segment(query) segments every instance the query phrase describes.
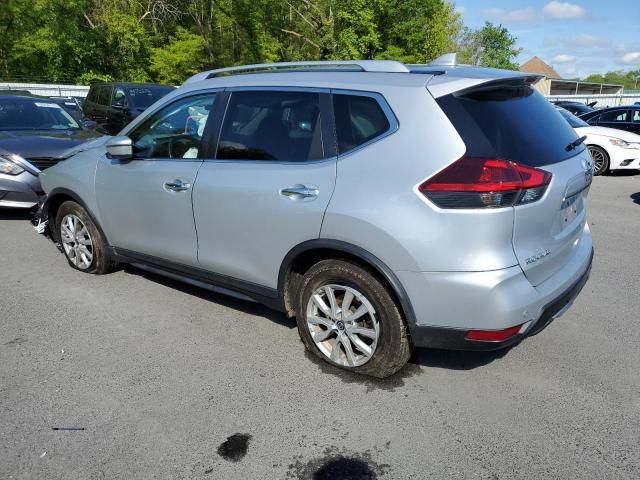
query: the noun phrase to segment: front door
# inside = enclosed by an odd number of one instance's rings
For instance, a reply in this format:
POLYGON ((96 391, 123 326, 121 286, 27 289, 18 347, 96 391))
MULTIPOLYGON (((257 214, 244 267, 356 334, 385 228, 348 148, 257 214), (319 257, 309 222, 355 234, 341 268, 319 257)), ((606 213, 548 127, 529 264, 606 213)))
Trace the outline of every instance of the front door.
POLYGON ((192 266, 197 266, 197 239, 192 207, 192 191, 201 162, 201 142, 215 98, 215 93, 206 93, 176 100, 149 117, 129 134, 134 144, 134 159, 118 160, 105 157, 99 162, 96 174, 96 190, 98 207, 102 224, 112 246, 127 253, 143 254, 176 263, 192 266))
POLYGON ((336 155, 331 147, 332 135, 326 121, 330 116, 325 113, 330 105, 329 94, 316 91, 259 90, 232 90, 222 127, 215 160, 204 160, 194 191, 194 214, 198 230, 199 244, 198 254, 200 266, 209 271, 269 288, 276 288, 280 264, 290 249, 302 242, 319 237, 323 216, 333 192, 336 176, 336 155))

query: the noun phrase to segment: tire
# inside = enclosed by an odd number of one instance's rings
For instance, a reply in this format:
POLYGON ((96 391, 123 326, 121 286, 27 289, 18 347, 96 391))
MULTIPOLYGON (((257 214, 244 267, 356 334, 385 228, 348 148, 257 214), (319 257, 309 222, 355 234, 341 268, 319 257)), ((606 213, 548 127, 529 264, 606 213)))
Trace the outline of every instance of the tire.
POLYGON ((298 292, 297 313, 296 318, 300 335, 306 348, 323 360, 343 369, 380 378, 389 376, 401 369, 410 358, 411 346, 404 319, 393 297, 385 285, 370 271, 356 264, 341 260, 324 260, 314 265, 305 273, 298 292), (347 315, 342 312, 344 302, 349 302, 347 315))
POLYGON ((84 208, 74 201, 66 201, 60 207, 57 212, 55 221, 57 238, 70 266, 75 269, 89 274, 105 274, 114 271, 118 268, 118 264, 111 254, 109 247, 103 236, 84 208))
POLYGON ((588 148, 594 163, 594 175, 597 176, 605 174, 609 171, 609 163, 610 161, 608 153, 602 148, 598 146, 594 145, 589 145, 588 148))

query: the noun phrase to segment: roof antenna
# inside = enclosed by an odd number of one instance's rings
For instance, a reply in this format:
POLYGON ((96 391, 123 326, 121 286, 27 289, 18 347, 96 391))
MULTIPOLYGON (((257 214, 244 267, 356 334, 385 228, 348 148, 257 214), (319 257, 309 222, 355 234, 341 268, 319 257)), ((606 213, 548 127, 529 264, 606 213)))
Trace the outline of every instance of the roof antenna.
POLYGON ((442 55, 429 63, 428 66, 448 66, 452 67, 457 65, 457 53, 449 53, 442 55))

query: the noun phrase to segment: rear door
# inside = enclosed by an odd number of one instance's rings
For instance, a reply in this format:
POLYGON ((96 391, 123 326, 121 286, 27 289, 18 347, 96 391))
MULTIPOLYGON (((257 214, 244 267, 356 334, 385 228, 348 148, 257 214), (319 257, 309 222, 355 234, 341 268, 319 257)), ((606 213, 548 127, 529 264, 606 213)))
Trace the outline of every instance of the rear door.
POLYGON ((523 81, 514 80, 487 84, 439 99, 439 103, 461 135, 467 147, 466 156, 509 160, 518 164, 543 170, 552 174, 551 181, 541 198, 533 202, 514 206, 513 244, 514 252, 523 271, 534 286, 543 282, 564 267, 577 251, 586 222, 585 201, 592 178, 592 161, 584 145, 568 146, 579 137, 561 115, 548 101, 523 81))
POLYGON ((597 121, 597 125, 610 128, 621 129, 627 129, 628 118, 629 116, 629 111, 626 109, 615 109, 604 112, 600 114, 597 121))
POLYGON ((201 266, 210 271, 269 288, 276 288, 279 268, 286 254, 298 244, 319 237, 323 216, 334 188, 336 173, 335 143, 332 135, 329 92, 305 89, 231 89, 214 160, 204 160, 193 194, 194 212, 199 238, 198 257, 201 266))

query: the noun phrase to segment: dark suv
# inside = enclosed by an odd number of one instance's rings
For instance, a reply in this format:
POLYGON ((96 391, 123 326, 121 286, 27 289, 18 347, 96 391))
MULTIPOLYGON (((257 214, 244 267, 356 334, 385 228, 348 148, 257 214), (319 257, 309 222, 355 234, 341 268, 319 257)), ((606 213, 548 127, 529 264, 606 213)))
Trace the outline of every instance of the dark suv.
POLYGON ((83 106, 84 115, 97 123, 96 130, 111 135, 117 134, 120 130, 152 104, 174 89, 174 87, 152 84, 120 83, 99 83, 92 84, 83 106))

